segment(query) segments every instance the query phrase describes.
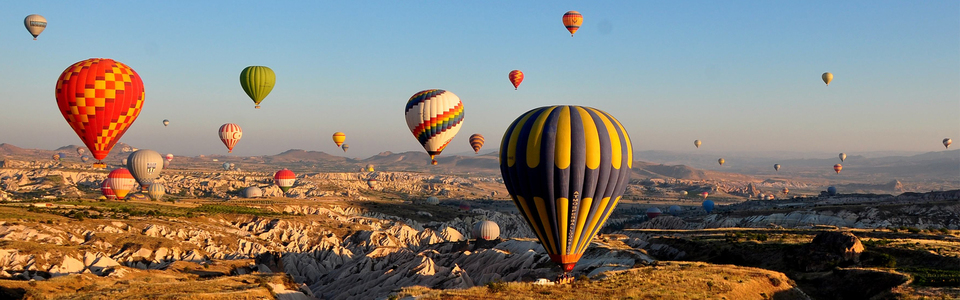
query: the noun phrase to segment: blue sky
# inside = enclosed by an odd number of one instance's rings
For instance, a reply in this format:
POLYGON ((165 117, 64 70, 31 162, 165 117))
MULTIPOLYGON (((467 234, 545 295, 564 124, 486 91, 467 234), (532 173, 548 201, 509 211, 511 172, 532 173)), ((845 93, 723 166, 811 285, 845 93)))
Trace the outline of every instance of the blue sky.
POLYGON ((2 5, 0 21, 0 96, 5 104, 0 113, 0 141, 23 147, 48 149, 81 143, 57 111, 53 90, 58 76, 69 64, 92 57, 112 58, 133 67, 145 81, 146 97, 143 113, 120 141, 178 155, 227 154, 215 133, 222 123, 233 122, 243 127, 244 135, 233 155, 275 154, 293 148, 343 155, 330 139, 334 131, 346 132, 351 157, 366 157, 380 152, 422 150, 404 124, 403 107, 409 97, 422 89, 441 88, 459 95, 465 106, 464 126, 445 153, 470 152, 467 137, 476 132, 486 136, 483 152, 495 151, 504 129, 520 114, 535 107, 554 104, 588 105, 610 112, 625 125, 638 150, 694 151, 692 141, 699 138, 710 151, 866 152, 871 151, 939 151, 943 137, 960 138, 960 2, 954 1, 549 1, 408 1, 152 1, 18 1, 2 5), (277 74, 277 86, 257 111, 239 86, 238 73, 248 65, 269 65, 277 74), (24 17, 37 12, 50 22, 36 42, 21 25, 24 17), (572 39, 561 23, 562 14, 575 9, 585 15, 582 27, 572 39), (506 76, 511 69, 522 69, 526 77, 519 90, 513 90, 506 76), (829 88, 819 79, 824 71, 836 75, 829 88), (173 122, 164 129, 161 119, 173 122))

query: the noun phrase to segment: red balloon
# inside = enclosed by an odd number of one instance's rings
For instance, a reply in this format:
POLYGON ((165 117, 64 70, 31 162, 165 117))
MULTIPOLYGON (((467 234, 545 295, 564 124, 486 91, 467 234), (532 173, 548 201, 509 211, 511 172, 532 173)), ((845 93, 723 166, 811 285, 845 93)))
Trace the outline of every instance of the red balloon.
POLYGON ((136 119, 141 111, 145 95, 141 78, 132 68, 111 59, 92 58, 75 63, 62 72, 56 84, 56 97, 59 109, 63 116, 98 161, 103 160, 109 152, 136 119))
POLYGON ((834 170, 835 170, 837 174, 842 170, 842 165, 840 164, 835 164, 834 166, 834 170))
POLYGON ((518 70, 513 70, 508 75, 509 79, 514 86, 515 90, 519 88, 518 87, 522 82, 524 78, 524 75, 522 71, 518 70))

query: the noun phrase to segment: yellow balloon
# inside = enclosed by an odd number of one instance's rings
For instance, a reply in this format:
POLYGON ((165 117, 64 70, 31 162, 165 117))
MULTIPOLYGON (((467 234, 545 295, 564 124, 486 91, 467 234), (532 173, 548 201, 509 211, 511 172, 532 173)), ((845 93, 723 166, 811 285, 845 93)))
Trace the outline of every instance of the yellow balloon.
POLYGON ((833 78, 833 74, 827 72, 822 74, 822 79, 825 83, 827 86, 831 82, 833 78))

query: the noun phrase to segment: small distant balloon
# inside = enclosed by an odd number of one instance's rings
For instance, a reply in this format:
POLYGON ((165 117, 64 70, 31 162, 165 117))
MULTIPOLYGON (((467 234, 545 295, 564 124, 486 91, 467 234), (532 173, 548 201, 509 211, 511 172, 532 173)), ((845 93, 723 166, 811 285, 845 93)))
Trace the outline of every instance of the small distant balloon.
POLYGON ((668 209, 668 213, 671 215, 676 216, 680 214, 682 210, 682 209, 680 206, 676 205, 671 205, 668 209))
POLYGON ((85 163, 90 161, 91 159, 91 157, 89 156, 81 156, 81 161, 85 163))
POLYGON ((711 200, 706 200, 702 202, 702 206, 707 213, 711 213, 715 206, 715 203, 711 200))
POLYGON ((952 140, 949 138, 944 138, 943 140, 943 144, 947 150, 952 143, 952 140))
POLYGON ((508 78, 515 88, 515 90, 517 90, 519 85, 521 84, 524 78, 524 75, 522 71, 518 70, 513 70, 508 74, 508 78))
POLYGON ((837 193, 837 189, 833 186, 831 186, 827 188, 827 193, 832 196, 836 195, 837 193))
POLYGON ((77 151, 78 155, 82 156, 86 153, 86 149, 81 147, 78 147, 76 151, 77 151))
POLYGON ((583 15, 576 11, 568 11, 563 15, 562 20, 563 24, 570 33, 572 38, 575 33, 579 29, 582 24, 583 20, 583 15))
POLYGON ((651 219, 655 218, 662 214, 662 212, 659 208, 655 207, 651 207, 647 209, 645 213, 648 218, 651 219))
POLYGON ((260 104, 267 95, 271 92, 275 85, 276 80, 276 76, 273 70, 265 66, 248 66, 241 71, 240 78, 240 83, 242 88, 255 104, 255 108, 260 109, 260 104))
POLYGON ((175 157, 174 156, 173 154, 166 154, 165 159, 168 162, 173 161, 171 160, 175 157))
POLYGON ((686 191, 681 191, 680 194, 681 196, 686 197, 688 194, 688 192, 686 191))
POLYGON ((231 123, 227 123, 222 125, 219 129, 219 136, 221 140, 228 150, 228 153, 232 153, 232 150, 234 147, 242 137, 242 130, 239 125, 231 123))
POLYGON ((709 195, 709 193, 707 192, 704 192, 700 193, 700 196, 704 199, 706 199, 709 195))
POLYGON ((726 161, 722 158, 718 159, 719 166, 720 165, 722 166, 725 162, 726 161))
POLYGON ((822 74, 822 79, 825 83, 827 86, 831 82, 833 78, 833 74, 829 72, 827 72, 822 74))
POLYGON ((341 147, 343 151, 343 152, 347 152, 347 151, 349 148, 350 147, 349 144, 344 143, 341 147))
POLYGON ((162 122, 165 127, 167 127, 170 123, 170 121, 166 119, 165 118, 162 122))
POLYGON ((848 156, 844 153, 841 153, 840 152, 839 157, 841 160, 842 163, 847 157, 848 156))
POLYGON ((694 143, 694 144, 698 149, 699 147, 702 143, 700 140, 695 140, 694 143))
POLYGON ((838 175, 842 169, 842 165, 840 164, 835 164, 833 167, 833 168, 838 175))
POLYGON ((342 147, 341 146, 345 140, 346 137, 344 133, 342 132, 337 132, 332 135, 333 140, 338 147, 342 147))
POLYGON ((789 193, 789 189, 785 187, 781 190, 781 192, 782 194, 787 195, 789 193))
POLYGON ((480 134, 474 134, 470 136, 468 140, 470 145, 476 153, 478 153, 485 141, 484 137, 480 134))
POLYGON ((287 169, 283 169, 276 172, 274 177, 274 181, 277 186, 285 193, 290 189, 291 189, 294 184, 296 180, 296 175, 291 171, 287 169))
POLYGON ((226 162, 222 164, 222 168, 225 170, 230 170, 231 164, 228 162, 226 162))
POLYGON ((36 14, 32 14, 27 16, 24 20, 24 24, 29 33, 34 37, 34 40, 37 40, 37 38, 44 30, 47 26, 47 20, 43 16, 36 14))
POLYGON ((781 166, 780 164, 775 164, 774 167, 775 171, 780 171, 778 170, 782 167, 781 166))

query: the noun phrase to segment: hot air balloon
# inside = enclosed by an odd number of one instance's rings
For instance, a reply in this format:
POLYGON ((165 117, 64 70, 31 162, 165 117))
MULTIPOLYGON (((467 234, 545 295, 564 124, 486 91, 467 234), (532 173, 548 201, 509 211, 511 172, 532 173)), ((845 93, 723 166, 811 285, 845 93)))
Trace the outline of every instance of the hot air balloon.
POLYGON ((771 194, 770 195, 766 195, 765 200, 773 200, 775 199, 775 195, 771 194))
POLYGON ((240 84, 244 91, 253 101, 256 105, 255 108, 259 109, 261 101, 271 92, 274 87, 276 79, 275 73, 269 67, 261 66, 248 66, 241 71, 240 78, 240 84))
POLYGON ((655 207, 651 207, 646 210, 646 217, 647 215, 648 219, 652 219, 657 217, 662 214, 662 212, 659 208, 655 207))
POLYGON ((408 127, 430 156, 432 164, 436 164, 435 156, 440 154, 458 132, 462 124, 464 113, 463 105, 460 99, 451 92, 438 89, 419 91, 409 99, 405 106, 405 117, 408 127))
POLYGON ((91 58, 74 64, 62 72, 56 86, 56 97, 60 111, 66 120, 98 161, 94 166, 100 168, 105 168, 105 164, 101 162, 138 116, 144 101, 144 88, 140 77, 132 68, 111 59, 91 58))
POLYGON ((231 123, 227 123, 222 125, 219 129, 219 136, 221 140, 228 149, 228 153, 232 153, 232 150, 237 143, 242 137, 242 130, 239 125, 231 123))
POLYGON ((164 119, 162 122, 162 123, 166 128, 170 123, 170 121, 168 119, 164 119))
POLYGON ((681 191, 680 193, 682 197, 686 197, 688 194, 688 192, 686 191, 681 191))
POLYGON ((827 188, 827 193, 831 196, 833 196, 837 194, 837 189, 835 187, 831 186, 827 188))
POLYGON ((335 144, 339 147, 342 145, 345 140, 345 134, 342 132, 335 132, 332 137, 335 144))
POLYGON ((500 150, 500 167, 505 186, 520 211, 541 242, 553 261, 560 265, 564 273, 572 271, 575 265, 614 209, 626 188, 632 164, 633 149, 629 136, 620 122, 608 113, 593 108, 578 106, 547 106, 528 111, 515 120, 504 133, 500 150))
POLYGON ((841 153, 840 152, 839 157, 841 160, 843 162, 847 156, 845 153, 841 153))
POLYGON ((722 166, 725 162, 726 161, 722 158, 718 159, 719 166, 720 165, 722 166))
POLYGON ((781 190, 781 192, 782 194, 787 195, 789 193, 789 189, 785 187, 781 190))
POLYGON ((475 153, 478 153, 484 143, 484 137, 480 134, 474 134, 469 137, 469 142, 475 153))
POLYGON ((167 162, 171 162, 174 157, 174 155, 172 154, 166 154, 165 159, 167 162))
POLYGON ((709 195, 709 193, 707 192, 701 192, 700 195, 703 199, 706 199, 709 195))
POLYGON ((671 205, 668 209, 668 213, 671 215, 676 216, 680 214, 682 210, 680 206, 676 205, 671 205))
POLYGON ((822 79, 825 83, 828 86, 830 82, 831 82, 833 78, 833 74, 829 73, 831 72, 827 72, 822 74, 822 79))
POLYGON ((81 159, 81 161, 85 163, 91 160, 91 157, 89 156, 82 156, 81 159))
POLYGON ((341 147, 344 152, 346 152, 349 148, 350 146, 348 144, 344 143, 341 147))
POLYGON ((500 233, 500 229, 498 225, 494 222, 489 220, 485 220, 475 224, 472 231, 472 235, 475 239, 482 240, 494 240, 498 238, 500 233))
POLYGON ((775 164, 774 167, 775 171, 779 171, 779 170, 781 166, 780 164, 775 164))
POLYGON ((126 165, 130 172, 143 189, 147 189, 159 175, 163 168, 163 158, 158 152, 147 149, 143 149, 134 152, 129 155, 126 165))
POLYGON ((760 200, 764 200, 766 198, 766 194, 762 193, 761 192, 758 196, 759 201, 760 200))
POLYGON ((122 158, 121 160, 121 164, 125 166, 126 166, 128 162, 128 158, 122 158))
POLYGON ((375 170, 375 166, 372 164, 368 164, 365 169, 366 169, 367 172, 374 172, 375 170))
POLYGON ((222 164, 222 168, 225 170, 230 170, 231 164, 229 162, 225 162, 222 164))
POLYGON ((700 140, 695 140, 694 143, 694 144, 698 149, 699 147, 702 143, 700 140))
POLYGON ((24 20, 24 24, 29 33, 34 37, 34 40, 37 40, 38 35, 39 35, 43 32, 47 25, 47 20, 43 16, 36 14, 32 14, 27 16, 24 20))
POLYGON ((52 155, 53 160, 58 161, 62 160, 61 159, 61 156, 59 154, 56 154, 52 155))
POLYGON ((707 213, 711 213, 715 206, 715 203, 711 200, 705 200, 702 202, 702 206, 707 213))
POLYGON ((165 189, 163 185, 158 183, 155 183, 150 185, 147 189, 147 194, 152 200, 157 201, 161 201, 163 197, 165 194, 165 189))
POLYGON ((78 147, 76 151, 77 152, 79 156, 83 156, 86 152, 86 149, 82 148, 83 147, 78 147))
POLYGON ((833 167, 833 168, 837 174, 842 170, 842 165, 840 164, 835 164, 833 167))
POLYGON ((110 200, 116 199, 116 196, 112 189, 110 188, 108 179, 106 179, 101 182, 100 187, 102 195, 107 199, 110 200))
POLYGON ((465 201, 461 201, 459 205, 459 209, 463 211, 470 211, 471 209, 471 208, 470 204, 465 201))
POLYGON ((253 186, 249 187, 248 187, 243 190, 243 197, 246 198, 257 198, 262 197, 263 193, 263 192, 260 188, 253 186))
POLYGON ((944 138, 943 141, 944 146, 948 149, 951 144, 952 144, 952 140, 949 138, 944 138))
POLYGON ((439 205, 440 202, 438 198, 434 196, 431 196, 426 199, 426 203, 432 205, 439 205))
POLYGON ((274 176, 274 181, 277 186, 285 193, 294 185, 296 178, 295 173, 287 169, 283 169, 276 172, 274 176))
POLYGON ((571 33, 571 38, 582 24, 583 17, 579 12, 575 11, 569 11, 564 14, 562 19, 563 23, 567 30, 571 33))
POLYGON ((518 87, 522 82, 524 78, 524 75, 522 71, 518 70, 513 70, 508 74, 508 78, 515 88, 515 90, 519 88, 518 87))
POLYGON ((372 189, 376 188, 378 184, 378 180, 377 179, 373 177, 369 177, 367 181, 368 186, 371 190, 372 189))
POLYGON ((119 168, 110 172, 107 177, 108 184, 118 199, 123 200, 126 196, 133 188, 136 182, 132 174, 126 168, 119 168))
POLYGON ((164 169, 165 169, 169 168, 170 162, 171 161, 165 160, 163 164, 164 169))

